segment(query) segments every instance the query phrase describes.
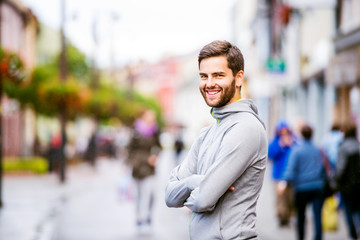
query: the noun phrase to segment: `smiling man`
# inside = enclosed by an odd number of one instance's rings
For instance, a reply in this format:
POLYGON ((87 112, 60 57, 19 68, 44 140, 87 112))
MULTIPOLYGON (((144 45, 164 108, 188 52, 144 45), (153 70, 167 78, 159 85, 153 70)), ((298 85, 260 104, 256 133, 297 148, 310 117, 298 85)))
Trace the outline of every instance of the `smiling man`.
POLYGON ((241 87, 244 77, 244 60, 241 52, 237 47, 226 41, 215 41, 201 48, 198 59, 200 78, 200 91, 207 105, 211 107, 211 114, 216 120, 213 124, 203 129, 200 133, 183 162, 173 170, 166 188, 166 204, 170 207, 181 207, 185 206, 192 210, 190 225, 190 238, 194 240, 237 239, 258 239, 256 229, 256 207, 263 181, 267 156, 267 139, 265 127, 258 115, 256 106, 251 99, 241 99, 241 87))

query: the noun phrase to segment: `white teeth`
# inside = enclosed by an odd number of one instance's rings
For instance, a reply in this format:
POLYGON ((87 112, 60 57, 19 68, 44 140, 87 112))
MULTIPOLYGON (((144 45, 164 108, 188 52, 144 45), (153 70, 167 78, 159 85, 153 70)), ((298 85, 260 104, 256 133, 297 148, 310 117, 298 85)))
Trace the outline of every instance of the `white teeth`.
POLYGON ((220 91, 208 91, 206 92, 210 95, 214 95, 218 93, 220 91))

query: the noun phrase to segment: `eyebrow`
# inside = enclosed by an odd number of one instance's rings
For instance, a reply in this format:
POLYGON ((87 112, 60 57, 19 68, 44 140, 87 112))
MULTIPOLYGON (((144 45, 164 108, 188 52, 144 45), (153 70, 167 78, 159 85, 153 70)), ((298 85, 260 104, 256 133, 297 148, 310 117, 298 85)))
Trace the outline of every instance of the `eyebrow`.
POLYGON ((225 74, 225 72, 221 71, 217 71, 219 72, 214 72, 211 74, 225 74))
MULTIPOLYGON (((219 72, 215 72, 209 73, 212 75, 221 74, 225 74, 225 72, 223 71, 217 71, 219 72)), ((199 75, 209 75, 207 73, 199 72, 199 75)))

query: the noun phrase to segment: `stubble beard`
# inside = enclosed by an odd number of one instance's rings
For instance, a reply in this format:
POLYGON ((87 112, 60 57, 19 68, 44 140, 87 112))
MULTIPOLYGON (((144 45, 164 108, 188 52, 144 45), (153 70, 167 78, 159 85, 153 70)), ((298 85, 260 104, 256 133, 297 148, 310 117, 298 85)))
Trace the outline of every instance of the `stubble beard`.
POLYGON ((221 95, 219 100, 217 101, 219 102, 212 103, 208 100, 206 90, 206 88, 199 89, 206 103, 209 107, 216 107, 214 108, 222 107, 228 104, 234 96, 235 94, 236 89, 235 84, 235 78, 234 78, 230 86, 225 88, 221 88, 221 92, 220 93, 221 95))

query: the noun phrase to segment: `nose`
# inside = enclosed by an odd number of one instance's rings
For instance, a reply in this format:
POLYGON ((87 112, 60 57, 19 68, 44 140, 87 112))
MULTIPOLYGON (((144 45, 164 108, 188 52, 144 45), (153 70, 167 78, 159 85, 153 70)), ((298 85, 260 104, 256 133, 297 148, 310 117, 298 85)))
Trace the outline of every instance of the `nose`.
POLYGON ((209 76, 206 83, 206 87, 209 88, 213 88, 215 85, 215 79, 213 77, 209 76))

